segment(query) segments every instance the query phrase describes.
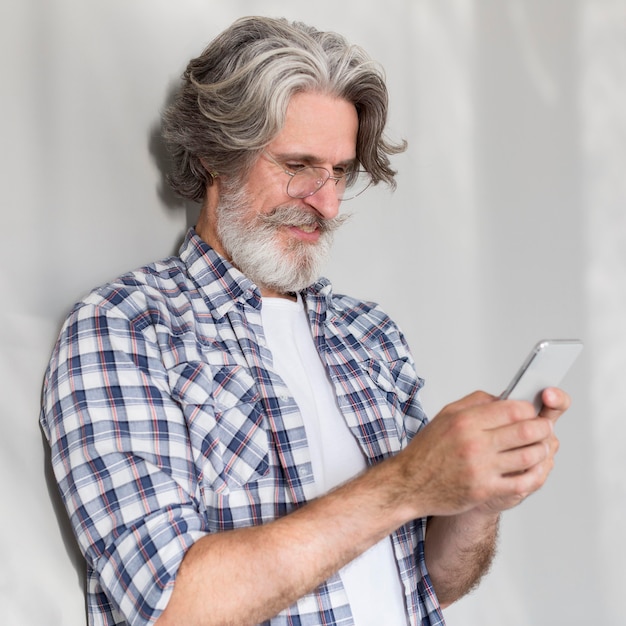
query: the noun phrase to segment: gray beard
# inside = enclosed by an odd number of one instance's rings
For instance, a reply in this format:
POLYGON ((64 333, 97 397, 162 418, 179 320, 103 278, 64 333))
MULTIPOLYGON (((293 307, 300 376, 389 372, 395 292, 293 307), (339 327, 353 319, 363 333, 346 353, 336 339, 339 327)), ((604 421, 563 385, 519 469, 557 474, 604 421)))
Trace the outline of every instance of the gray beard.
POLYGON ((217 210, 217 233, 224 249, 229 256, 231 263, 260 288, 268 288, 281 293, 297 292, 312 284, 320 277, 322 268, 329 256, 335 232, 346 220, 348 216, 344 215, 330 220, 324 219, 299 206, 287 205, 278 207, 268 214, 258 214, 251 218, 247 216, 248 208, 245 189, 240 186, 235 192, 223 187, 217 210), (317 225, 321 233, 317 243, 292 240, 285 249, 277 241, 279 229, 285 225, 294 226, 308 226, 317 225))

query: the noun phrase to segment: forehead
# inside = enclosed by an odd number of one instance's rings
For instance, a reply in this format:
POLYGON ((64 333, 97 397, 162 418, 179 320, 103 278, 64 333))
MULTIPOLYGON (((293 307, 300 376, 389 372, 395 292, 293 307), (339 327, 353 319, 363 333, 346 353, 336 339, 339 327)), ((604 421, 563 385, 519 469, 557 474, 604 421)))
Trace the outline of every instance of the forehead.
POLYGON ((268 147, 273 154, 282 155, 305 155, 312 160, 333 164, 353 160, 356 156, 356 144, 358 128, 358 117, 355 106, 347 100, 315 92, 304 92, 293 95, 288 105, 284 126, 268 147))

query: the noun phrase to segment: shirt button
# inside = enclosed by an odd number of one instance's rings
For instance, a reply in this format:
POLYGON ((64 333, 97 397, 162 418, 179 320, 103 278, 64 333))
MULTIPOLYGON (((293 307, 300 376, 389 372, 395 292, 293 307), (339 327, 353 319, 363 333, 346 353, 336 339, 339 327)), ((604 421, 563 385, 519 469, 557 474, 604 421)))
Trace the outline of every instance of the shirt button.
POLYGON ((309 468, 306 466, 301 466, 298 468, 298 472, 299 476, 304 477, 308 476, 310 472, 309 473, 309 468))
POLYGON ((279 396, 279 400, 282 402, 286 402, 290 399, 288 395, 286 394, 282 394, 279 396))

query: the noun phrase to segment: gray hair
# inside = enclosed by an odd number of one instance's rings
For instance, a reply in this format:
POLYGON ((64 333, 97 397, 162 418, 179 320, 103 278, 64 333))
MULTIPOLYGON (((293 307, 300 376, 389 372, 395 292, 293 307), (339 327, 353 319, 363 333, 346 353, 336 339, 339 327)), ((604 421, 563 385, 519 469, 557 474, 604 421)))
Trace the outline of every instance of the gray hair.
POLYGON ((391 168, 389 156, 405 150, 406 142, 392 143, 383 135, 388 113, 388 97, 383 70, 360 47, 349 44, 339 33, 319 31, 302 23, 262 17, 248 17, 239 19, 212 41, 200 56, 190 61, 183 75, 183 87, 163 115, 162 134, 168 145, 173 167, 168 180, 174 190, 184 198, 202 202, 216 174, 243 177, 261 152, 282 129, 290 97, 299 92, 318 92, 345 99, 355 105, 359 121, 356 151, 357 161, 370 175, 374 184, 382 181, 395 189, 395 171, 391 168))

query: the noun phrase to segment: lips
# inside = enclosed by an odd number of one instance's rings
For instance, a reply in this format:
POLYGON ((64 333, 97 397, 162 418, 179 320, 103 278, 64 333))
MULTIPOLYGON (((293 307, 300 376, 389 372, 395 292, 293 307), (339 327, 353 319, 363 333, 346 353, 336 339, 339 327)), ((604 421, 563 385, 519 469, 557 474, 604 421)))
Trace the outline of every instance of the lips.
POLYGON ((294 225, 294 227, 302 231, 302 232, 309 233, 309 234, 314 232, 318 229, 318 225, 314 223, 315 224, 310 224, 294 225))
POLYGON ((311 244, 318 243, 323 232, 317 224, 291 224, 285 227, 294 239, 311 244))

